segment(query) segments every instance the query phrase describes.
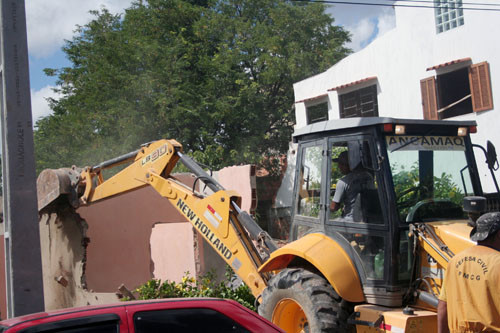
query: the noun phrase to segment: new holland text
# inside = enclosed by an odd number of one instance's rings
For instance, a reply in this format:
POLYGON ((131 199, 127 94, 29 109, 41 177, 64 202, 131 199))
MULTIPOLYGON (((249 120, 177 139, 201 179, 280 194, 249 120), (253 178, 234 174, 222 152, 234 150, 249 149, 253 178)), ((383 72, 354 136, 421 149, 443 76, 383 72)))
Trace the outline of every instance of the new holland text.
POLYGON ((193 210, 189 208, 187 204, 181 199, 179 198, 177 205, 179 209, 189 220, 197 229, 200 233, 206 237, 207 241, 211 243, 213 247, 219 251, 223 256, 225 258, 229 260, 232 256, 232 253, 229 249, 210 229, 196 214, 193 210))

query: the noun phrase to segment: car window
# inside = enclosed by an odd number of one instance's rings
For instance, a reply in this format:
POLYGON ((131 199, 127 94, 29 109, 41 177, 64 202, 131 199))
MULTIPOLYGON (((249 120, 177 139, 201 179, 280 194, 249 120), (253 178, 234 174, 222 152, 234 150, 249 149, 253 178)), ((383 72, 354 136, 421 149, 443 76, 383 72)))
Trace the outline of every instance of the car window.
POLYGON ((136 333, 173 332, 189 332, 193 333, 218 332, 223 333, 228 332, 249 333, 249 331, 230 318, 219 312, 211 309, 201 308, 195 308, 193 309, 174 309, 150 311, 139 312, 134 315, 134 324, 136 333))
POLYGON ((37 332, 50 333, 56 333, 61 332, 70 333, 74 332, 89 333, 99 332, 104 333, 119 333, 119 325, 120 319, 117 314, 102 314, 92 316, 49 322, 24 329, 20 332, 27 333, 33 333, 37 332))
POLYGON ((72 327, 67 327, 58 329, 48 330, 43 330, 38 332, 51 333, 61 332, 68 333, 99 333, 97 332, 104 333, 119 333, 119 328, 118 323, 102 323, 100 324, 84 325, 72 327))

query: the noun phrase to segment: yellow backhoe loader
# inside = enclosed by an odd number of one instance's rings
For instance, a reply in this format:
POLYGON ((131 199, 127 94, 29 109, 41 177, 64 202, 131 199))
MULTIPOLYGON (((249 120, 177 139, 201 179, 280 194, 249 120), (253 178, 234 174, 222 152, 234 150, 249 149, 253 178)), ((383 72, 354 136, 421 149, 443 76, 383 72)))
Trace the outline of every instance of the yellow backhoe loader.
POLYGON ((174 205, 251 289, 259 302, 259 313, 288 332, 435 332, 437 328, 436 305, 447 263, 452 256, 473 244, 468 237, 471 227, 479 215, 491 208, 491 203, 498 202, 497 193, 488 199, 484 196, 474 155, 474 148, 485 156, 498 192, 498 187, 493 172, 498 166, 494 146, 488 142, 488 150, 471 143, 470 134, 476 132, 476 122, 410 120, 387 118, 349 118, 313 124, 295 131, 293 139, 298 144, 293 201, 290 240, 279 249, 269 235, 258 226, 248 214, 240 210, 241 200, 237 193, 224 189, 193 160, 182 152, 182 146, 174 140, 161 140, 144 145, 139 150, 93 167, 42 171, 40 175, 44 187, 39 186, 39 210, 55 201, 66 200, 73 205, 90 205, 99 200, 144 186, 151 186, 174 205), (358 184, 359 192, 350 194, 353 200, 338 212, 330 209, 341 174, 336 162, 338 155, 346 150, 352 179, 358 171, 370 175, 366 184, 358 184), (184 164, 196 177, 214 192, 210 195, 204 195, 178 182, 170 173, 178 162, 184 164), (103 178, 101 171, 125 163, 131 164, 108 180, 103 178))

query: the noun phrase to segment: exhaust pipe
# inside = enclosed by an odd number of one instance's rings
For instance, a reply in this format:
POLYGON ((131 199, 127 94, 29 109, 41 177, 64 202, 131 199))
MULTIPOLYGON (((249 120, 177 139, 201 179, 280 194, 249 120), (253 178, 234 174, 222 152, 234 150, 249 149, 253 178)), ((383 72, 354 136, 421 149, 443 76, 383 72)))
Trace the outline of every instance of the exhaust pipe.
POLYGON ((438 304, 438 298, 437 298, 433 295, 430 293, 422 291, 417 291, 418 295, 417 297, 424 302, 436 308, 437 308, 438 304))

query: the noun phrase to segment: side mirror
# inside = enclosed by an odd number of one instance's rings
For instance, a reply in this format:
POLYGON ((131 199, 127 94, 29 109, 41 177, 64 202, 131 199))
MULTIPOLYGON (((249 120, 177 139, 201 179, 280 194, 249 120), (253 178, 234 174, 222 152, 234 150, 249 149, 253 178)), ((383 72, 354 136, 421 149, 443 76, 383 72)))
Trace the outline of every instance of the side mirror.
POLYGON ((496 149, 494 145, 491 141, 488 140, 487 143, 487 163, 489 168, 496 171, 499 167, 498 161, 497 158, 496 149))

